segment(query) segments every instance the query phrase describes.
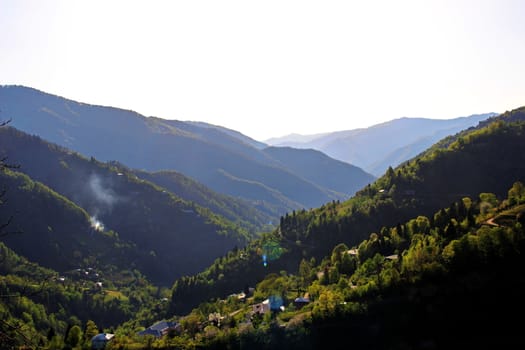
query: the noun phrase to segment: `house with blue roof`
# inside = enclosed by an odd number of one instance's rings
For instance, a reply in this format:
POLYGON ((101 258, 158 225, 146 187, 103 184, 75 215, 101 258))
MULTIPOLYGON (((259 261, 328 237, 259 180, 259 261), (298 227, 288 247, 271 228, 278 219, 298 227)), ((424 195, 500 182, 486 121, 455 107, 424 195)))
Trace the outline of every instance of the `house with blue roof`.
POLYGON ((297 309, 299 309, 306 305, 310 303, 310 299, 307 297, 298 297, 294 300, 294 304, 297 309))
POLYGON ((100 333, 92 337, 91 342, 92 345, 91 348, 96 350, 105 348, 107 343, 114 337, 114 334, 106 333, 100 333))

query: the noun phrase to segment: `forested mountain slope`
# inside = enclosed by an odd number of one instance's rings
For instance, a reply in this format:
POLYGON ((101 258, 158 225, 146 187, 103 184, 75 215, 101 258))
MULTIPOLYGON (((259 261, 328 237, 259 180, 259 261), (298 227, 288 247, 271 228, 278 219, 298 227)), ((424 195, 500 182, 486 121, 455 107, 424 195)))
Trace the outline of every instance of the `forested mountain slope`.
POLYGON ((293 212, 282 217, 278 229, 244 249, 217 261, 208 269, 199 275, 179 280, 173 285, 172 312, 184 312, 197 302, 219 294, 224 295, 254 284, 269 272, 294 271, 302 258, 323 258, 336 244, 343 243, 349 246, 357 245, 372 232, 377 232, 383 227, 391 227, 421 215, 432 215, 441 208, 446 207, 466 196, 476 197, 480 192, 491 192, 502 198, 514 182, 525 180, 525 108, 520 108, 495 118, 483 126, 449 137, 415 158, 393 169, 389 169, 386 174, 370 185, 365 187, 349 200, 341 203, 333 202, 316 209, 293 212))
MULTIPOLYGON (((485 191, 473 197, 465 197, 427 216, 421 215, 389 227, 383 227, 352 247, 342 243, 335 246, 321 259, 302 259, 294 271, 269 272, 273 260, 268 260, 267 273, 253 285, 255 290, 242 297, 238 294, 212 299, 179 316, 163 313, 164 308, 155 297, 154 289, 132 274, 113 282, 102 277, 109 285, 102 290, 88 287, 90 280, 81 276, 63 279, 53 271, 41 268, 20 257, 0 243, 0 307, 3 317, 0 327, 0 338, 4 346, 30 346, 34 348, 90 346, 89 341, 93 335, 105 330, 115 334, 111 348, 156 349, 234 349, 248 347, 252 349, 297 349, 348 348, 348 338, 354 347, 372 349, 460 349, 473 347, 477 349, 522 348, 525 342, 520 333, 520 324, 508 315, 525 311, 522 295, 525 291, 524 251, 525 247, 525 185, 516 181, 502 198, 485 191), (178 323, 178 329, 160 338, 137 336, 137 331, 165 317, 178 323), (259 313, 253 310, 265 300, 270 300, 270 309, 259 313), (16 303, 5 302, 9 298, 16 298, 16 303), (303 296, 301 305, 297 303, 297 296, 303 296), (114 322, 121 322, 120 326, 113 328, 114 322)), ((233 252, 222 262, 227 265, 237 252, 233 252)))
MULTIPOLYGON (((81 208, 84 222, 96 222, 101 228, 112 231, 123 241, 141 248, 141 256, 124 256, 122 259, 146 274, 151 280, 164 285, 170 284, 177 276, 195 273, 207 266, 217 257, 237 246, 242 246, 254 235, 213 212, 194 203, 184 200, 165 189, 138 177, 132 173, 98 161, 93 158, 89 160, 76 153, 46 142, 35 136, 28 135, 9 127, 0 128, 0 149, 2 156, 8 156, 18 164, 17 171, 28 175, 26 182, 38 181, 53 190, 53 196, 63 198, 81 208)), ((60 264, 49 264, 55 253, 41 247, 52 245, 55 240, 48 236, 50 230, 65 236, 91 232, 75 228, 79 219, 67 213, 57 210, 50 214, 50 207, 39 201, 41 191, 32 191, 43 186, 16 184, 12 182, 5 183, 10 199, 5 205, 4 211, 11 210, 15 219, 22 225, 26 238, 34 235, 39 238, 22 240, 16 244, 7 242, 8 246, 34 261, 57 269, 60 264), (46 221, 55 216, 60 222, 55 226, 46 221), (21 190, 27 191, 27 196, 22 196, 21 190), (34 214, 25 216, 25 210, 34 214), (20 204, 15 210, 11 205, 20 204), (29 200, 32 195, 36 200, 29 200)), ((55 258, 70 259, 69 253, 75 250, 72 246, 68 253, 55 258)), ((58 243, 68 241, 61 238, 58 243)), ((114 259, 121 259, 116 254, 114 259)))
MULTIPOLYGON (((165 291, 150 285, 137 270, 126 269, 126 265, 111 269, 111 265, 101 260, 104 264, 91 263, 72 270, 58 272, 38 265, 17 254, 0 241, 0 310, 2 317, 0 324, 0 344, 3 349, 34 349, 91 348, 91 338, 100 332, 112 332, 116 327, 132 318, 145 317, 149 323, 158 318, 165 291)), ((118 255, 119 247, 108 245, 106 249, 118 255)), ((108 244, 111 240, 101 239, 101 244, 108 244)), ((9 231, 1 231, 5 235, 9 231)), ((61 254, 69 254, 66 250, 61 254)))
POLYGON ((0 178, 6 191, 2 198, 2 223, 7 224, 2 235, 2 241, 22 256, 29 257, 40 262, 45 266, 61 271, 69 270, 90 264, 97 265, 117 266, 123 268, 134 260, 139 253, 134 247, 119 240, 113 233, 100 231, 93 227, 88 213, 71 201, 42 184, 31 180, 27 175, 6 170, 0 173, 0 178))
MULTIPOLYGON (((263 211, 269 208, 268 215, 282 214, 295 209, 316 207, 328 201, 348 199, 357 189, 369 183, 369 175, 363 177, 360 170, 348 183, 349 192, 341 193, 326 181, 324 186, 305 179, 301 173, 296 173, 270 157, 246 138, 225 129, 197 123, 190 123, 143 116, 135 112, 114 108, 84 104, 21 86, 2 86, 0 90, 0 107, 5 119, 12 119, 11 125, 23 131, 78 152, 88 157, 92 156, 102 161, 117 161, 131 168, 153 171, 174 170, 195 179, 218 192, 244 198, 263 211)), ((328 177, 339 182, 342 174, 332 173, 328 177)), ((312 159, 310 169, 323 168, 312 159)))
POLYGON ((303 259, 293 272, 268 273, 256 283, 254 292, 243 300, 236 294, 203 303, 178 319, 183 326, 178 337, 161 339, 157 344, 161 348, 185 344, 206 349, 248 347, 259 349, 346 349, 350 346, 359 349, 466 349, 522 348, 525 344, 518 322, 511 317, 525 312, 525 302, 522 295, 525 291, 525 184, 516 181, 499 199, 494 193, 484 192, 472 197, 464 197, 429 215, 419 215, 394 226, 383 227, 353 247, 340 243, 319 260, 303 259), (255 312, 264 300, 269 301, 269 311, 255 312), (219 315, 220 323, 215 322, 205 315, 219 315), (206 325, 201 328, 192 328, 193 323, 206 325))
MULTIPOLYGON (((273 208, 269 206, 264 210, 259 210, 249 202, 240 198, 221 194, 214 191, 192 179, 180 173, 173 171, 167 171, 148 172, 134 169, 130 169, 116 162, 111 162, 119 169, 126 169, 142 179, 152 182, 159 186, 164 188, 182 198, 209 209, 213 212, 222 216, 248 230, 252 235, 273 229, 279 216, 277 212, 273 212, 273 215, 267 214, 272 212, 273 208)), ((259 208, 265 204, 260 203, 259 208)))
POLYGON ((362 180, 360 179, 366 179, 367 184, 374 181, 375 177, 360 168, 341 161, 335 161, 322 152, 311 149, 296 149, 289 147, 268 147, 263 149, 263 152, 279 162, 296 173, 302 174, 302 176, 308 180, 341 193, 346 193, 355 194, 356 189, 354 185, 362 180), (312 166, 312 158, 314 162, 316 166, 312 166))

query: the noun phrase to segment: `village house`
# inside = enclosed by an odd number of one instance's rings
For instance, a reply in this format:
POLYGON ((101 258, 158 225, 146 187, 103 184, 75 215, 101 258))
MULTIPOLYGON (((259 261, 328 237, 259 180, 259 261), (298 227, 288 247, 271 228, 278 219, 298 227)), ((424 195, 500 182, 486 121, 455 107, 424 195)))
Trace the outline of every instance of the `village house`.
POLYGON ((171 330, 176 330, 180 329, 180 324, 176 322, 167 321, 163 320, 163 321, 158 322, 142 331, 138 332, 138 335, 144 336, 147 335, 152 335, 158 338, 159 338, 165 335, 171 330))
POLYGON ((310 303, 310 299, 307 297, 297 297, 294 301, 294 307, 295 305, 296 309, 300 309, 304 306, 310 303))
POLYGON ((284 308, 282 298, 274 296, 270 296, 270 297, 260 303, 252 305, 252 312, 255 313, 264 314, 270 311, 284 311, 284 308))
POLYGON ((255 304, 252 305, 252 312, 255 314, 264 314, 270 311, 270 306, 269 299, 267 299, 263 301, 263 302, 255 304))

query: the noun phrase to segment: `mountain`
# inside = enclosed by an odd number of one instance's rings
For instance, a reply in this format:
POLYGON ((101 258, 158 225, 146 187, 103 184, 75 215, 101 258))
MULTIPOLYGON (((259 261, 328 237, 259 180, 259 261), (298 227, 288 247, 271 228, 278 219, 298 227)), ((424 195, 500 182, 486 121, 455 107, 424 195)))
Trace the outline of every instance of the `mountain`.
MULTIPOLYGON (((348 345, 358 349, 464 349, 523 348, 525 341, 521 334, 521 325, 508 316, 509 312, 523 313, 525 302, 522 296, 525 291, 525 184, 518 181, 506 190, 507 194, 501 197, 485 192, 461 199, 428 215, 418 215, 392 226, 383 227, 352 247, 342 243, 337 244, 320 259, 302 259, 293 273, 287 270, 266 273, 250 288, 241 289, 236 293, 202 303, 178 318, 182 325, 180 333, 192 332, 201 349, 229 349, 247 346, 254 349, 348 349, 348 345), (200 329, 193 324, 203 324, 200 329)), ((233 257, 220 261, 224 270, 233 257)), ((125 336, 113 345, 127 344, 125 336)), ((180 336, 178 346, 185 336, 180 336)))
POLYGON ((355 165, 376 176, 382 175, 389 166, 395 167, 402 162, 415 156, 443 138, 478 124, 479 122, 496 115, 496 113, 485 113, 445 120, 420 118, 400 118, 366 128, 334 132, 315 135, 305 135, 301 136, 293 135, 267 140, 266 143, 276 146, 288 146, 298 148, 311 148, 319 150, 331 157, 355 165))
MULTIPOLYGON (((260 149, 261 145, 233 131, 200 123, 176 121, 144 116, 128 110, 84 104, 49 94, 30 88, 18 86, 2 86, 0 90, 0 108, 5 119, 11 119, 13 127, 88 156, 92 156, 102 161, 117 161, 131 168, 152 171, 175 170, 200 182, 213 190, 224 194, 241 197, 268 214, 276 216, 295 209, 315 207, 330 201, 347 199, 358 189, 370 182, 370 175, 360 176, 361 171, 353 177, 347 188, 349 192, 340 193, 326 180, 326 187, 308 180, 301 174, 295 173, 284 164, 272 158, 260 149)), ((336 182, 341 181, 341 174, 333 173, 326 176, 336 182)), ((312 161, 309 169, 322 169, 321 165, 312 161)))
MULTIPOLYGON (((474 126, 446 137, 396 167, 388 167, 383 175, 359 189, 348 201, 331 200, 316 208, 294 210, 281 216, 278 227, 251 240, 247 228, 265 221, 263 214, 253 221, 244 219, 250 211, 220 196, 208 201, 206 187, 191 188, 198 183, 173 170, 146 171, 134 169, 115 160, 104 162, 10 127, 0 128, 0 158, 21 166, 12 170, 0 166, 0 182, 7 192, 0 195, 0 224, 9 222, 7 229, 0 226, 0 340, 5 348, 89 348, 95 318, 104 331, 116 332, 111 348, 231 348, 314 349, 330 347, 333 342, 363 348, 522 348, 525 344, 518 324, 507 313, 525 311, 522 295, 525 291, 525 230, 525 106, 488 118, 474 126), (178 323, 178 328, 161 339, 137 337, 137 333, 165 316, 178 323), (148 284, 147 277, 162 285, 176 277, 169 297, 166 289, 148 284), (212 208, 239 220, 242 227, 212 212, 212 208), (178 190, 197 199, 192 203, 172 192, 178 190), (273 309, 265 315, 256 313, 257 307, 273 309), (294 303, 297 295, 308 301, 305 305, 294 303)), ((300 162, 303 154, 328 170, 339 163, 322 164, 326 156, 319 151, 269 147, 252 154, 280 169, 285 162, 288 172, 302 172, 305 182, 322 181, 322 176, 300 162)), ((244 149, 240 139, 215 141, 216 147, 235 148, 245 158, 256 148, 244 149)), ((250 182, 225 172, 233 179, 250 182)), ((178 127, 179 133, 191 133, 178 127)))
POLYGON ((114 235, 102 232, 94 227, 89 215, 86 211, 68 199, 41 183, 33 181, 26 175, 6 170, 0 173, 0 180, 6 191, 2 198, 2 224, 8 223, 7 227, 3 228, 2 237, 3 242, 22 256, 31 258, 42 263, 42 265, 62 271, 71 270, 87 264, 91 261, 96 265, 116 266, 123 269, 126 265, 131 263, 132 259, 126 260, 126 256, 140 255, 133 246, 119 240, 114 235), (122 259, 114 259, 123 255, 122 259))
POLYGON ((272 209, 268 208, 264 211, 259 210, 246 201, 240 198, 221 194, 212 190, 200 183, 184 175, 174 171, 164 170, 166 171, 149 172, 141 170, 130 169, 117 162, 110 162, 118 169, 124 169, 140 178, 151 182, 163 188, 187 201, 193 202, 212 211, 212 212, 222 216, 249 231, 251 235, 266 231, 273 229, 275 224, 274 220, 278 214, 272 215, 264 214, 272 209))
POLYGON ((195 203, 184 200, 166 189, 146 180, 123 168, 118 168, 111 164, 100 162, 93 158, 89 159, 67 149, 47 142, 36 136, 30 136, 11 127, 0 128, 0 154, 16 161, 19 166, 14 173, 3 180, 10 198, 5 204, 4 213, 11 212, 14 219, 13 225, 19 225, 24 235, 9 238, 4 242, 18 253, 42 265, 56 269, 74 266, 85 259, 90 259, 97 250, 107 251, 112 245, 104 249, 83 241, 75 241, 77 235, 90 238, 95 230, 109 231, 123 242, 134 247, 140 255, 110 255, 141 271, 151 280, 162 285, 170 284, 174 278, 197 272, 208 265, 215 259, 237 246, 243 246, 255 235, 210 210, 195 203), (55 208, 77 208, 77 214, 67 213, 55 208), (66 204, 48 204, 49 200, 62 201, 66 204), (68 247, 57 251, 54 245, 68 247), (54 259, 67 259, 64 263, 54 259), (82 247, 93 250, 83 251, 82 247), (40 198, 45 195, 51 199, 40 198))
POLYGON ((281 145, 285 146, 290 145, 298 145, 305 144, 314 140, 330 134, 331 133, 322 133, 305 135, 294 133, 279 137, 273 137, 264 141, 265 144, 270 145, 281 145))
POLYGON ((250 145, 256 148, 261 149, 266 148, 267 144, 253 139, 235 130, 229 129, 224 127, 203 122, 193 121, 185 121, 184 123, 187 125, 193 125, 198 126, 200 130, 213 129, 219 130, 220 132, 225 133, 250 145))
MULTIPOLYGON (((76 265, 75 269, 65 271, 63 265, 59 272, 39 265, 19 255, 0 241, 0 308, 2 312, 2 322, 0 322, 0 338, 3 349, 36 349, 91 348, 91 338, 100 331, 117 327, 132 318, 136 321, 139 314, 157 319, 167 291, 151 285, 138 271, 125 266, 98 265, 92 261, 87 265, 76 265)), ((107 246, 107 251, 118 250, 118 246, 107 246)), ((102 250, 109 241, 106 240, 99 245, 102 250)))
POLYGON ((262 151, 274 159, 278 160, 281 164, 296 173, 303 174, 303 177, 312 182, 328 188, 333 188, 336 192, 355 194, 355 184, 364 179, 369 183, 376 179, 360 168, 341 161, 336 161, 319 151, 311 149, 304 149, 304 150, 288 147, 267 147, 262 151))
POLYGON ((466 197, 477 198, 482 192, 493 193, 499 198, 505 197, 515 181, 525 182, 525 126, 525 106, 498 116, 491 117, 477 126, 443 139, 416 157, 386 171, 384 175, 362 189, 348 201, 328 203, 316 209, 296 211, 282 217, 278 228, 273 232, 250 244, 231 258, 229 262, 217 261, 209 268, 192 279, 190 288, 187 280, 181 279, 175 282, 173 289, 172 311, 189 311, 188 307, 217 294, 227 295, 241 289, 246 285, 253 285, 270 273, 277 273, 281 270, 296 273, 301 260, 313 258, 317 261, 325 256, 338 244, 343 243, 351 247, 357 245, 373 233, 380 235, 384 227, 392 227, 420 216, 431 216, 442 207, 463 211, 454 204, 466 197))

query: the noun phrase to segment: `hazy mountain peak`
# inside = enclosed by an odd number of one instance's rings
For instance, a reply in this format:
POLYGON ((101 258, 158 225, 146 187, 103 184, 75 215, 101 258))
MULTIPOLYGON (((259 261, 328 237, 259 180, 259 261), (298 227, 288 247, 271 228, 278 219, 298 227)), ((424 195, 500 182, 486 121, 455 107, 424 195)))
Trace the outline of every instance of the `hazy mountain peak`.
MULTIPOLYGON (((86 156, 105 161, 118 161, 131 168, 153 171, 171 170, 179 172, 218 192, 243 198, 273 217, 281 215, 297 208, 289 203, 296 203, 305 208, 314 207, 333 200, 345 199, 370 181, 370 175, 355 167, 336 167, 337 171, 324 176, 322 185, 307 175, 329 168, 320 164, 321 158, 310 156, 307 163, 303 164, 300 171, 291 167, 292 162, 283 162, 263 150, 266 145, 228 128, 201 122, 189 122, 144 116, 128 110, 83 104, 31 88, 11 86, 0 89, 0 110, 13 121, 10 125, 29 134, 37 135, 45 140, 68 148, 86 156), (340 187, 340 178, 347 178, 344 187, 340 187), (354 175, 349 178, 348 171, 354 175), (265 197, 266 201, 258 200, 265 197)), ((326 157, 328 163, 339 164, 334 158, 326 157)))
POLYGON ((299 148, 310 148, 319 150, 333 158, 355 165, 376 176, 380 175, 390 166, 395 166, 421 152, 442 138, 476 125, 481 121, 498 114, 492 113, 476 114, 449 119, 412 118, 406 116, 394 119, 365 128, 337 131, 314 136, 288 137, 276 138, 267 140, 267 144, 279 146, 289 146, 299 148))

